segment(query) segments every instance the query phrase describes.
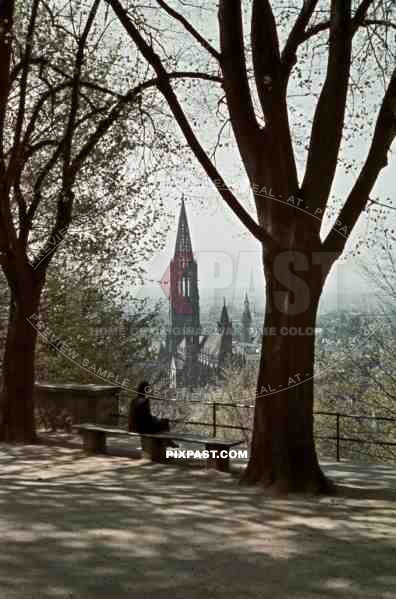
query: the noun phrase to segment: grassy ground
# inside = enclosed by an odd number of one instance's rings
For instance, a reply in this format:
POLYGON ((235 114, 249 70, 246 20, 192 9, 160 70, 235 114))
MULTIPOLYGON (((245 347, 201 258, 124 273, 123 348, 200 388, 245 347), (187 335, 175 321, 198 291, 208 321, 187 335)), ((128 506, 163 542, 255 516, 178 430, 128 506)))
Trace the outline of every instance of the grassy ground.
POLYGON ((240 487, 236 477, 203 469, 201 464, 182 464, 153 465, 141 459, 139 452, 127 450, 120 442, 111 446, 112 456, 87 457, 81 451, 75 438, 58 436, 45 444, 33 447, 0 447, 0 599, 197 599, 261 598, 288 599, 340 598, 351 599, 393 599, 396 595, 396 546, 395 535, 396 513, 396 468, 328 463, 324 465, 326 472, 340 484, 342 494, 331 498, 308 498, 270 499, 254 488, 240 487))

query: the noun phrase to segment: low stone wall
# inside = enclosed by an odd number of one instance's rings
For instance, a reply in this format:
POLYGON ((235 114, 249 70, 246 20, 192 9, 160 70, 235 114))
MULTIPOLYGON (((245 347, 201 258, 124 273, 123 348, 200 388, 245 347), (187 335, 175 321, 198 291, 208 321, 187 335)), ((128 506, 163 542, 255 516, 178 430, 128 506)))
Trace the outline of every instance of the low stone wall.
POLYGON ((75 384, 50 384, 36 383, 34 392, 35 398, 35 403, 38 426, 47 430, 71 430, 71 425, 86 422, 113 425, 117 424, 117 417, 119 409, 119 395, 121 388, 117 386, 89 384, 85 385, 75 384))

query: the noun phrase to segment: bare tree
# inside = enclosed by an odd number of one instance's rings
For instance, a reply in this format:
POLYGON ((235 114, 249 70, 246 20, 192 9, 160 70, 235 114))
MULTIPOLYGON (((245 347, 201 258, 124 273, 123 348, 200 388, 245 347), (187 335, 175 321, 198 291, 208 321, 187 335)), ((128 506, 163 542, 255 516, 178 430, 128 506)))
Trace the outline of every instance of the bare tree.
MULTIPOLYGON (((324 491, 330 487, 319 466, 313 438, 313 389, 315 326, 318 304, 326 278, 333 264, 342 253, 353 228, 368 204, 371 191, 381 171, 387 164, 387 157, 396 133, 396 72, 394 68, 394 39, 389 33, 395 26, 392 2, 340 0, 292 2, 252 0, 243 6, 241 0, 219 0, 217 31, 219 49, 200 30, 203 26, 193 11, 200 6, 213 11, 212 3, 169 3, 164 0, 146 2, 142 12, 155 9, 173 21, 172 46, 166 45, 166 32, 158 26, 149 31, 139 26, 135 2, 133 11, 121 0, 107 0, 132 43, 133 51, 138 50, 157 77, 157 85, 194 155, 227 204, 261 245, 266 283, 265 331, 276 331, 263 337, 261 366, 258 378, 254 428, 250 460, 245 476, 246 481, 272 486, 281 491, 324 491), (211 72, 221 71, 221 95, 217 106, 226 105, 236 145, 255 200, 256 214, 249 213, 238 196, 224 180, 196 132, 194 120, 184 105, 169 75, 170 56, 178 35, 182 45, 188 39, 195 44, 200 57, 205 56, 211 72), (336 222, 326 236, 321 235, 322 217, 329 207, 342 144, 347 136, 349 117, 347 111, 355 93, 364 91, 354 77, 354 67, 365 62, 374 66, 372 72, 386 87, 380 103, 368 153, 361 165, 349 194, 343 198, 336 222), (290 125, 290 113, 295 104, 289 87, 301 76, 305 65, 314 63, 319 49, 324 76, 317 95, 308 87, 306 93, 314 103, 312 126, 306 144, 305 164, 298 169, 294 139, 298 124, 290 125), (291 328, 312 333, 291 338, 280 333, 291 328), (244 29, 250 20, 249 39, 244 29)), ((363 129, 370 130, 363 120, 363 129)), ((369 98, 370 82, 366 90, 369 98)))

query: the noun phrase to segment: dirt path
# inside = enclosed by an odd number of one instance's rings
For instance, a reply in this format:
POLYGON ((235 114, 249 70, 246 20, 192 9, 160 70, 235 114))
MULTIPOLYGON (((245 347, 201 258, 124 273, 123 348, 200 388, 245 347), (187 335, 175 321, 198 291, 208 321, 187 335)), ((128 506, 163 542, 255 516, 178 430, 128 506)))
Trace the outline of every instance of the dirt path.
POLYGON ((87 458, 75 444, 10 447, 0 446, 0 599, 197 599, 261 598, 288 599, 340 598, 351 599, 394 599, 396 595, 396 469, 382 466, 363 467, 349 464, 325 464, 325 470, 343 486, 343 494, 334 498, 277 500, 264 497, 258 490, 239 486, 235 478, 195 466, 153 465, 140 459, 136 451, 133 460, 121 446, 111 448, 117 455, 87 458))

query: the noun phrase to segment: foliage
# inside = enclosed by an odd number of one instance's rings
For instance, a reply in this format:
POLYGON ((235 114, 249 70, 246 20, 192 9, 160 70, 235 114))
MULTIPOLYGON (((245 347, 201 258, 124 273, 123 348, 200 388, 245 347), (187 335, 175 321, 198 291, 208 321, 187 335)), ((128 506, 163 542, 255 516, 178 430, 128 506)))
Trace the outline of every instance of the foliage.
POLYGON ((126 305, 116 297, 117 284, 113 290, 107 286, 98 286, 94 281, 69 279, 65 272, 60 273, 52 270, 48 279, 41 311, 41 321, 49 328, 50 334, 41 326, 37 354, 37 379, 54 383, 80 383, 113 384, 117 375, 119 383, 129 378, 125 386, 131 389, 136 388, 136 381, 143 376, 144 362, 153 358, 157 348, 153 345, 151 337, 146 334, 156 323, 157 306, 151 306, 147 300, 131 300, 126 305), (61 351, 62 342, 66 342, 70 351, 61 351), (113 377, 109 377, 109 372, 113 373, 113 377))
POLYGON ((67 255, 73 255, 68 263, 86 276, 94 261, 96 285, 99 280, 108 286, 129 275, 129 284, 138 282, 142 272, 141 261, 162 245, 163 209, 157 177, 169 155, 167 167, 170 171, 180 146, 156 106, 155 80, 147 81, 138 58, 122 52, 117 30, 101 0, 46 3, 41 0, 29 0, 16 6, 16 18, 10 13, 0 29, 0 49, 2 56, 0 71, 0 128, 2 132, 0 151, 0 262, 10 290, 10 303, 7 351, 5 355, 1 426, 3 438, 34 440, 32 390, 34 378, 34 347, 37 333, 26 325, 29 317, 37 310, 49 265, 56 260, 55 268, 61 269, 67 255))
POLYGON ((11 76, 12 84, 4 126, 5 154, 9 159, 10 190, 15 200, 11 205, 16 229, 22 242, 22 228, 28 238, 27 251, 30 260, 38 262, 37 253, 62 226, 71 227, 66 245, 76 259, 83 248, 84 257, 95 255, 97 265, 107 263, 110 246, 117 249, 117 260, 137 266, 136 256, 147 257, 150 249, 160 247, 160 222, 163 206, 159 196, 157 175, 163 169, 165 155, 171 170, 171 157, 177 153, 177 144, 158 116, 153 120, 148 111, 155 111, 155 92, 148 89, 143 101, 140 65, 124 54, 105 10, 78 1, 50 6, 46 3, 31 0, 22 4, 23 11, 15 26, 15 52, 11 76), (13 164, 11 158, 17 151, 21 156, 19 164, 13 164), (60 202, 62 198, 71 205, 66 213, 60 202), (128 245, 133 244, 135 251, 132 259, 128 245), (146 234, 149 229, 151 234, 149 243, 146 234))

